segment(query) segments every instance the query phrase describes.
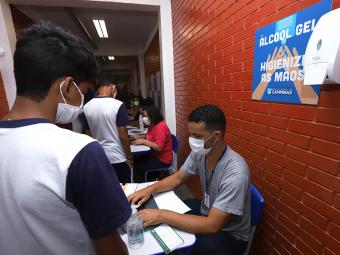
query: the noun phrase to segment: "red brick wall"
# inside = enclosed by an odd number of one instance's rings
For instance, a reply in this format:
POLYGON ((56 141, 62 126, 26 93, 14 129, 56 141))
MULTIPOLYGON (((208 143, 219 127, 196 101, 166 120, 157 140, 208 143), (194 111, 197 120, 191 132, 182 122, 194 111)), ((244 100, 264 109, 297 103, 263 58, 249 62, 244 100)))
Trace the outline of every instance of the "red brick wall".
POLYGON ((4 86, 1 73, 0 74, 0 120, 7 112, 8 114, 8 103, 6 98, 5 89, 4 91, 4 86))
MULTIPOLYGON (((211 0, 172 0, 172 7, 174 44, 177 132, 182 143, 179 153, 180 164, 189 153, 187 142, 187 115, 194 107, 206 103, 215 103, 223 109, 228 119, 226 141, 230 146, 246 158, 251 170, 252 180, 265 197, 265 206, 261 225, 257 230, 255 242, 253 246, 253 254, 339 254, 340 248, 340 86, 326 86, 322 89, 318 106, 294 105, 251 101, 251 91, 254 48, 254 35, 256 30, 317 2, 317 0, 282 0, 278 1, 262 0, 245 0, 233 1, 211 0)), ((196 178, 190 185, 195 195, 199 195, 199 186, 196 178)), ((340 0, 333 0, 333 8, 340 8, 340 0)))
POLYGON ((145 72, 145 76, 148 77, 152 75, 153 74, 155 75, 159 70, 160 72, 160 57, 159 38, 159 32, 157 32, 151 42, 148 48, 145 53, 144 58, 145 72))

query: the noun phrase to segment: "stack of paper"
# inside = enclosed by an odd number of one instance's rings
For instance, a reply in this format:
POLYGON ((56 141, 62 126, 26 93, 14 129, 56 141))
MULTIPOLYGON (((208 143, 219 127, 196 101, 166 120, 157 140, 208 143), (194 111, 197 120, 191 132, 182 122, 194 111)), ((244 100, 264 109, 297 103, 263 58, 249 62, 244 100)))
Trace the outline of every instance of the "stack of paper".
POLYGON ((163 224, 151 230, 151 233, 166 254, 170 253, 171 252, 183 244, 184 244, 184 240, 179 236, 175 230, 168 225, 167 224, 163 224))
POLYGON ((135 192, 137 189, 138 184, 136 183, 128 183, 123 186, 122 187, 124 192, 126 196, 127 197, 135 192))
MULTIPOLYGON (((173 191, 169 191, 165 192, 157 193, 153 194, 154 199, 157 205, 158 209, 163 209, 173 211, 178 213, 183 214, 191 210, 173 191)), ((156 182, 147 182, 145 183, 128 183, 123 186, 123 187, 124 192, 127 197, 136 191, 144 188, 156 182)))
POLYGON ((156 203, 159 209, 161 209, 170 210, 178 213, 183 214, 191 210, 173 191, 167 191, 169 192, 164 192, 155 194, 153 195, 156 203))

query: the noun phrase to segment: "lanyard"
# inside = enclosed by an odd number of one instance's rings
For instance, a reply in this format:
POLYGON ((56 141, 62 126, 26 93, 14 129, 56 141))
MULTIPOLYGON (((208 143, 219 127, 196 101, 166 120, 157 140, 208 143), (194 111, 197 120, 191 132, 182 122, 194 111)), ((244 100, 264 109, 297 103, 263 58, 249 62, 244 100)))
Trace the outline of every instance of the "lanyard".
MULTIPOLYGON (((206 193, 209 193, 209 187, 211 182, 213 178, 213 177, 216 167, 221 159, 224 155, 227 149, 227 146, 225 146, 223 153, 222 153, 212 171, 210 176, 208 180, 207 179, 207 171, 205 170, 206 189, 206 193)), ((205 159, 205 168, 206 166, 206 157, 205 159)))

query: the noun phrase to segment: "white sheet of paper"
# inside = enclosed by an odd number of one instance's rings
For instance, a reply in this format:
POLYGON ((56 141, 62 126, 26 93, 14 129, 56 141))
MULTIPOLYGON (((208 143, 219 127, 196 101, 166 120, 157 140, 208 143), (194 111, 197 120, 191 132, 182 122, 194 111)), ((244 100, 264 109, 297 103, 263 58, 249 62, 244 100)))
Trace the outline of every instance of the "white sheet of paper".
POLYGON ((158 227, 157 226, 154 230, 157 234, 162 240, 168 248, 172 251, 179 247, 180 246, 184 243, 183 239, 175 232, 175 230, 168 225, 167 224, 163 224, 158 227))
POLYGON ((140 190, 147 187, 148 186, 152 185, 153 184, 157 182, 155 180, 154 182, 150 182, 138 183, 138 185, 136 191, 139 190, 140 190))
POLYGON ((165 192, 153 194, 156 203, 159 209, 164 209, 176 212, 182 214, 183 214, 188 211, 191 210, 173 191, 167 191, 169 192, 165 192))
POLYGON ((128 197, 131 194, 146 187, 155 183, 156 182, 146 182, 144 183, 127 183, 124 185, 122 185, 122 187, 126 196, 128 197))
POLYGON ((136 183, 128 183, 124 185, 123 188, 124 192, 127 198, 130 194, 131 194, 135 192, 137 188, 138 184, 136 183))
POLYGON ((144 145, 130 145, 130 149, 132 153, 137 152, 146 151, 150 151, 150 147, 148 147, 144 145))

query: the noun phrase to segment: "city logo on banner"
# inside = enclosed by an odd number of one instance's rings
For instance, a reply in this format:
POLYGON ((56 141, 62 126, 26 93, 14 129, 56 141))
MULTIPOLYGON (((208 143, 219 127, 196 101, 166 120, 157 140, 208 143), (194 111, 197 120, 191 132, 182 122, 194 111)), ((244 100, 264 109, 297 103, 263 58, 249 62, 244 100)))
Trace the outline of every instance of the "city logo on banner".
POLYGON ((332 0, 323 0, 314 5, 260 29, 256 31, 255 37, 254 58, 253 78, 252 83, 252 99, 257 100, 277 102, 283 102, 295 104, 304 104, 317 105, 320 92, 320 85, 310 86, 303 85, 304 76, 303 67, 303 60, 307 44, 313 30, 321 16, 332 10, 332 0))

